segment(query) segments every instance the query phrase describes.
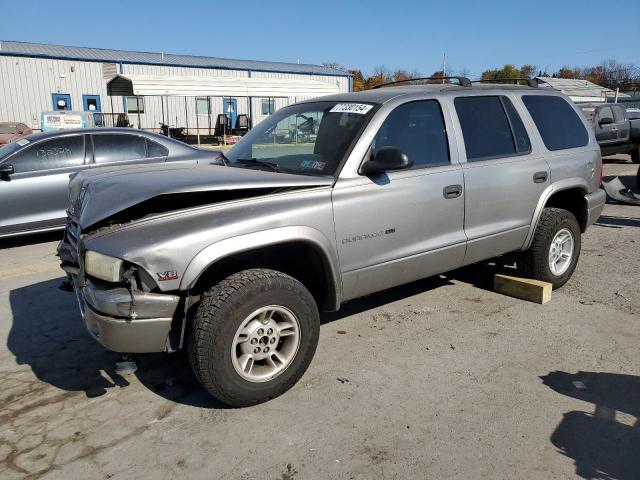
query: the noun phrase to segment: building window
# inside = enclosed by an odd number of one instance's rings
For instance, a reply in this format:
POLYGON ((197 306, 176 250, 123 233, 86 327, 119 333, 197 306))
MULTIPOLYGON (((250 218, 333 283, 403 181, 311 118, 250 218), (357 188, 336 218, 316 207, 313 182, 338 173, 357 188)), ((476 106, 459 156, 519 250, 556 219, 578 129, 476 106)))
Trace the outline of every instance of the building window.
POLYGON ((126 112, 129 114, 144 114, 144 97, 130 96, 126 98, 126 112))
POLYGON ((261 113, 263 116, 267 116, 272 114, 275 110, 275 99, 273 98, 263 98, 261 101, 261 113))
POLYGON ((210 102, 208 97, 196 97, 196 111, 197 115, 204 115, 208 116, 211 112, 210 107, 210 102))

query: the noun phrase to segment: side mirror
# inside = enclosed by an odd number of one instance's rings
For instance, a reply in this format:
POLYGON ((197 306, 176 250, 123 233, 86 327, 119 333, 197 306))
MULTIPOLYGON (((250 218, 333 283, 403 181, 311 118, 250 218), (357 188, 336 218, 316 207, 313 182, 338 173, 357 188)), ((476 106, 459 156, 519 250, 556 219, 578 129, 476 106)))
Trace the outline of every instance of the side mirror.
POLYGON ((0 175, 4 175, 4 176, 13 174, 14 172, 14 168, 12 164, 3 164, 1 165, 0 166, 0 175))
POLYGON ((387 146, 379 149, 374 156, 365 162, 360 168, 360 174, 367 176, 395 170, 408 169, 414 164, 408 157, 406 153, 399 148, 391 146, 387 146))
POLYGON ((601 125, 613 124, 614 122, 613 118, 609 117, 604 117, 606 118, 599 119, 598 123, 601 125))

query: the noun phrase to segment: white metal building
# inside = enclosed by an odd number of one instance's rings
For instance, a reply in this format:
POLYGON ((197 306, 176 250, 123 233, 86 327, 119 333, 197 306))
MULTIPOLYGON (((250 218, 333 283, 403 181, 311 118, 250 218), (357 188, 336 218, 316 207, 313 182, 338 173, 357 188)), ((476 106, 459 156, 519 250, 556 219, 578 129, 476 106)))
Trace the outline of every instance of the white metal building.
MULTIPOLYGON (((605 102, 610 101, 616 97, 616 92, 608 88, 604 87, 583 79, 571 79, 547 77, 536 77, 539 83, 539 87, 544 88, 552 88, 561 91, 571 98, 574 102, 579 103, 605 102)), ((628 96, 619 92, 618 97, 625 97, 628 96)))
POLYGON ((39 128, 41 112, 54 110, 99 111, 106 113, 127 113, 131 125, 147 129, 157 129, 162 120, 172 126, 186 127, 190 135, 211 133, 219 113, 224 111, 234 125, 238 115, 247 114, 253 126, 277 109, 294 102, 327 94, 351 91, 352 78, 348 73, 324 66, 260 61, 248 61, 196 56, 138 52, 5 41, 0 41, 0 121, 21 121, 35 129, 39 128))

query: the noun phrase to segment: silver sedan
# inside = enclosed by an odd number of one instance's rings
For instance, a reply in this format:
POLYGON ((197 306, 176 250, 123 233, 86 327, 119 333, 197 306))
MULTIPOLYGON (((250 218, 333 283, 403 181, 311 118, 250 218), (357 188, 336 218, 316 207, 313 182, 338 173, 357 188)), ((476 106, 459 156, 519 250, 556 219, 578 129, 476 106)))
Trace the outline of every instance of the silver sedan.
POLYGON ((29 135, 0 148, 0 238, 52 230, 61 229, 65 226, 69 175, 82 170, 108 166, 124 169, 134 168, 138 164, 184 161, 203 164, 219 162, 217 152, 198 149, 170 138, 141 130, 122 128, 98 128, 94 129, 69 130, 29 135))

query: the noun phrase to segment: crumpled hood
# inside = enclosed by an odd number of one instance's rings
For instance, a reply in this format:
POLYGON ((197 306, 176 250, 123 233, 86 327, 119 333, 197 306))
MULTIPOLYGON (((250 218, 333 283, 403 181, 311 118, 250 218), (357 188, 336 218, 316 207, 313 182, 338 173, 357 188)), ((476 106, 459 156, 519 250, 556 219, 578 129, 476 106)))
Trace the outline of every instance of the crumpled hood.
MULTIPOLYGON (((81 227, 85 228, 106 219, 119 212, 155 198, 179 194, 264 189, 330 186, 334 180, 330 177, 319 177, 281 173, 243 168, 228 167, 217 165, 199 165, 179 163, 166 164, 118 166, 84 170, 72 177, 69 186, 70 204, 69 211, 79 222, 81 227)), ((203 204, 210 203, 203 200, 203 204)))

